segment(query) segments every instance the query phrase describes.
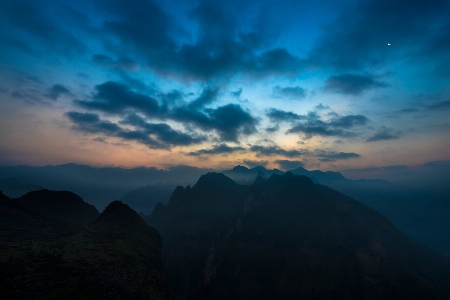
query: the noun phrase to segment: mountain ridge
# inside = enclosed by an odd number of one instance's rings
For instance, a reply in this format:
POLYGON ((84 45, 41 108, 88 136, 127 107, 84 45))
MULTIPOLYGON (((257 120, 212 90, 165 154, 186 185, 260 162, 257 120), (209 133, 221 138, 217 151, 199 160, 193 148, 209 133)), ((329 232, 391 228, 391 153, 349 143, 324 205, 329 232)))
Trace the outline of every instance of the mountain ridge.
POLYGON ((267 180, 261 176, 249 187, 241 188, 240 193, 217 199, 223 191, 208 194, 199 187, 190 189, 178 188, 177 201, 171 202, 147 220, 162 233, 165 252, 165 273, 177 296, 184 299, 268 299, 301 297, 323 299, 338 298, 361 299, 383 298, 390 299, 404 299, 418 295, 438 299, 450 295, 448 288, 450 264, 448 259, 397 230, 385 217, 359 202, 325 186, 316 184, 306 176, 286 173, 282 175, 272 174, 267 180), (197 203, 228 203, 229 207, 205 210, 197 203), (191 212, 185 209, 190 204, 191 212), (396 274, 401 274, 401 279, 397 279, 396 274))

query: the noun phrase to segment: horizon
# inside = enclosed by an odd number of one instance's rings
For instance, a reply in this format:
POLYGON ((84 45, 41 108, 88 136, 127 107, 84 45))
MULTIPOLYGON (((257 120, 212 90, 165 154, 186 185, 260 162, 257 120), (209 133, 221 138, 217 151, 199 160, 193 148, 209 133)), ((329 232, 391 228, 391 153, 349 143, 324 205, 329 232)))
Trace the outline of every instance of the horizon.
MULTIPOLYGON (((431 161, 423 164, 408 166, 404 165, 386 166, 373 166, 365 168, 334 170, 307 168, 303 166, 296 166, 289 169, 289 163, 283 168, 271 168, 261 165, 257 165, 251 166, 237 163, 226 168, 205 168, 188 165, 167 165, 163 168, 159 168, 155 166, 137 166, 129 167, 110 165, 92 165, 76 163, 69 163, 50 165, 0 165, 0 170, 5 167, 6 169, 13 168, 28 167, 37 168, 54 167, 54 168, 73 165, 83 167, 87 167, 95 169, 107 169, 136 170, 144 168, 148 170, 164 171, 169 173, 179 171, 185 171, 190 170, 197 174, 203 175, 210 172, 216 172, 221 173, 231 171, 235 168, 240 166, 250 170, 263 167, 267 172, 278 170, 284 172, 294 171, 301 168, 309 172, 337 172, 347 179, 354 180, 383 180, 394 183, 415 188, 439 191, 448 191, 448 180, 450 177, 450 161, 431 161)), ((0 174, 0 179, 5 179, 10 178, 1 171, 0 174)), ((165 181, 169 182, 172 180, 170 175, 165 181)))
POLYGON ((281 5, 275 1, 231 1, 139 0, 128 4, 117 0, 47 1, 39 2, 20 0, 0 2, 2 37, 0 41, 0 166, 41 166, 73 163, 98 167, 133 168, 143 166, 169 170, 173 165, 225 170, 241 164, 250 168, 260 165, 268 169, 290 170, 300 167, 310 170, 336 171, 351 179, 381 179, 405 182, 420 173, 424 180, 445 180, 450 172, 450 72, 444 67, 450 63, 449 27, 450 2, 418 0, 406 8, 403 1, 376 0, 335 2, 331 0, 309 3, 286 1, 281 5))

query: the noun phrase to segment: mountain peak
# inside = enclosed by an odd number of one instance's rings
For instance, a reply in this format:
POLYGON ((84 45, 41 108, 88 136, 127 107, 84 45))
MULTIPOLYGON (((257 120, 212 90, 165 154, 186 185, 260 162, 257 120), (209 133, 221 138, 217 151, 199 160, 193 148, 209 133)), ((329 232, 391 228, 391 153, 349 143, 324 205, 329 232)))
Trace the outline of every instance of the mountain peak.
POLYGON ((235 185, 237 184, 231 179, 222 173, 212 172, 210 172, 206 174, 201 176, 197 182, 194 187, 199 188, 197 187, 212 186, 235 185))
POLYGON ((239 165, 238 165, 236 166, 231 170, 238 172, 243 171, 248 171, 249 169, 247 167, 239 165))
POLYGON ((95 207, 85 202, 81 197, 74 193, 67 191, 55 191, 44 189, 40 190, 32 191, 17 199, 22 205, 47 217, 54 218, 73 224, 86 225, 90 223, 98 217, 99 213, 95 207))
POLYGON ((116 200, 111 202, 94 222, 97 223, 101 221, 114 222, 119 222, 126 221, 133 222, 141 219, 137 213, 127 205, 118 200, 116 200))

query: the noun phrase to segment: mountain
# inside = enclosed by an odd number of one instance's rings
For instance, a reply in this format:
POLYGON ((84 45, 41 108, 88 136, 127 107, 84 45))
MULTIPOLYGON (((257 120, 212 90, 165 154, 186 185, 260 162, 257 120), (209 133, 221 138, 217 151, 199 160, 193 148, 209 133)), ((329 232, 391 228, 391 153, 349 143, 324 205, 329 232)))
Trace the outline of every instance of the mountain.
MULTIPOLYGON (((310 177, 313 182, 325 185, 345 194, 376 210, 389 219, 400 230, 435 248, 450 257, 450 239, 446 238, 450 235, 450 202, 448 201, 450 194, 436 192, 432 189, 413 188, 383 180, 354 180, 348 179, 338 172, 314 170, 310 171, 300 167, 289 172, 310 177)), ((222 172, 242 184, 248 184, 256 178, 258 171, 260 175, 271 174, 271 170, 267 170, 262 166, 251 169, 237 165, 234 169, 222 172)), ((276 175, 285 173, 277 170, 276 175)))
POLYGON ((95 207, 83 201, 83 199, 74 193, 66 191, 52 191, 44 189, 43 190, 33 191, 28 193, 17 199, 22 205, 47 217, 58 219, 74 225, 87 225, 96 219, 99 215, 99 213, 95 207))
POLYGON ((277 169, 269 170, 261 166, 258 166, 250 169, 244 166, 239 165, 230 170, 225 170, 221 172, 236 182, 240 184, 247 185, 251 185, 255 180, 259 176, 265 177, 269 177, 273 174, 283 174, 284 172, 277 169))
POLYGON ((288 173, 281 175, 273 174, 267 179, 259 176, 250 187, 240 186, 222 174, 211 173, 201 177, 193 187, 177 187, 167 205, 158 204, 147 221, 158 229, 163 238, 164 271, 178 299, 450 299, 450 263, 449 259, 396 229, 385 217, 357 201, 325 186, 314 183, 309 177, 288 173))
POLYGON ((302 168, 298 168, 289 172, 295 174, 309 176, 315 183, 319 183, 325 185, 354 198, 384 215, 398 228, 404 232, 437 249, 448 256, 450 256, 450 239, 446 238, 450 235, 450 208, 449 195, 437 193, 431 190, 415 189, 383 180, 351 180, 346 178, 338 172, 324 172, 317 170, 309 171, 302 168))
POLYGON ((91 225, 82 229, 62 221, 48 218, 25 207, 13 198, 0 201, 0 283, 3 299, 171 299, 171 292, 162 274, 161 239, 157 231, 146 224, 132 209, 118 201, 111 203, 91 225))
POLYGON ((120 198, 124 195, 131 191, 147 185, 160 182, 186 185, 195 183, 196 179, 210 170, 187 166, 174 166, 166 170, 159 169, 152 167, 123 168, 115 167, 93 167, 74 163, 52 166, 0 166, 0 179, 15 178, 23 182, 33 183, 35 185, 39 185, 52 190, 69 190, 79 195, 88 202, 96 206, 98 210, 103 210, 112 200, 120 198))
POLYGON ((159 202, 167 204, 173 191, 177 184, 167 183, 156 183, 154 184, 150 184, 132 191, 123 196, 121 200, 124 203, 128 205, 133 209, 146 215, 149 215, 154 209, 155 205, 159 202))
POLYGON ((4 179, 0 179, 0 189, 3 193, 4 194, 11 198, 16 198, 21 196, 31 191, 33 191, 43 189, 43 187, 36 185, 24 183, 16 179, 11 178, 8 178, 4 179))

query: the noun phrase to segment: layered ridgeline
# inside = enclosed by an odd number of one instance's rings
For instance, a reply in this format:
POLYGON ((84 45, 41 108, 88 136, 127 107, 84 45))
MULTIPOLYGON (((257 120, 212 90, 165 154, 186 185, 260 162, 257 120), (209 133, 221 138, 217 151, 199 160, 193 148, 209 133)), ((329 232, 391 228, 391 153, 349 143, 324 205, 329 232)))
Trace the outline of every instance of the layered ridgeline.
MULTIPOLYGON (((149 226, 128 206, 117 201, 111 203, 89 226, 74 225, 61 220, 60 215, 45 216, 59 205, 51 201, 52 197, 42 198, 37 207, 35 201, 28 201, 30 196, 16 200, 2 195, 0 202, 0 279, 0 289, 3 299, 169 299, 171 293, 162 274, 161 239, 157 231, 149 226), (36 206, 42 213, 35 212, 36 206)), ((66 207, 74 211, 68 220, 85 220, 86 216, 92 213, 90 207, 86 205, 84 211, 79 209, 77 195, 70 194, 58 199, 63 203, 67 200, 66 207)), ((62 214, 65 220, 68 214, 62 214)), ((42 193, 51 193, 49 190, 42 193)))
POLYGON ((159 202, 167 204, 173 191, 178 184, 174 183, 153 183, 155 184, 150 184, 132 191, 131 191, 122 197, 121 201, 131 207, 138 212, 148 215, 154 210, 155 205, 159 202))
MULTIPOLYGON (((437 191, 407 187, 384 180, 355 180, 347 179, 340 172, 314 170, 310 171, 300 167, 289 172, 310 177, 313 182, 325 185, 345 194, 376 210, 389 219, 400 230, 435 248, 450 257, 450 210, 450 194, 437 191)), ((268 177, 274 174, 285 174, 278 169, 268 170, 261 166, 250 169, 242 166, 238 166, 221 172, 241 184, 248 184, 253 182, 258 175, 268 177)))
POLYGON ((383 216, 359 202, 325 186, 316 184, 308 177, 287 173, 283 175, 272 174, 267 180, 260 176, 250 187, 239 185, 223 174, 210 173, 201 177, 193 187, 177 188, 166 206, 159 203, 147 221, 159 230, 163 239, 164 271, 178 299, 450 299, 450 263, 447 258, 399 231, 383 216))

